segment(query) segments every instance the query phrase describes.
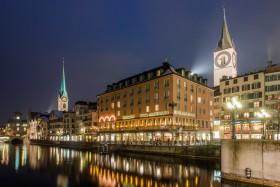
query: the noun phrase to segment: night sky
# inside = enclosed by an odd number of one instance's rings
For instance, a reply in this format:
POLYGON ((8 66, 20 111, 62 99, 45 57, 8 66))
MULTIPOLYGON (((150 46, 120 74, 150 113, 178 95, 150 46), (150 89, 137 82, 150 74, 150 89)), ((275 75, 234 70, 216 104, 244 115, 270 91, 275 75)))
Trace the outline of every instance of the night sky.
POLYGON ((275 63, 280 63, 280 0, 178 0, 174 1, 168 0, 58 0, 39 1, 35 0, 0 0, 0 77, 0 125, 5 124, 14 111, 18 110, 26 114, 28 110, 44 112, 57 108, 57 98, 62 72, 62 57, 65 58, 66 83, 70 101, 70 109, 74 107, 74 102, 81 100, 96 101, 96 95, 103 92, 107 85, 138 73, 160 66, 164 59, 168 58, 169 63, 178 68, 183 67, 209 79, 209 86, 213 85, 213 52, 220 38, 223 14, 222 8, 225 3, 227 21, 230 34, 234 41, 238 55, 238 75, 263 68, 269 58, 275 63))

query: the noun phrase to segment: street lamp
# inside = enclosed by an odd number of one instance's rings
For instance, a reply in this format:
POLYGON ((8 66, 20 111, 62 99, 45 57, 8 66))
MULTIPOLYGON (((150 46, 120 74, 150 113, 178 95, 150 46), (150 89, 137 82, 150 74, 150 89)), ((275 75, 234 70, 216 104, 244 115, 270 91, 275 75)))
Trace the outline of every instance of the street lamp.
POLYGON ((266 137, 266 124, 264 120, 269 117, 271 116, 263 109, 262 108, 261 112, 258 112, 258 117, 261 118, 262 118, 262 127, 263 125, 262 134, 262 139, 265 139, 266 137))
POLYGON ((231 138, 234 139, 236 139, 235 130, 235 124, 236 110, 242 108, 242 106, 240 102, 238 101, 236 97, 234 97, 230 99, 232 100, 230 102, 229 100, 226 104, 228 109, 232 111, 232 134, 231 138))

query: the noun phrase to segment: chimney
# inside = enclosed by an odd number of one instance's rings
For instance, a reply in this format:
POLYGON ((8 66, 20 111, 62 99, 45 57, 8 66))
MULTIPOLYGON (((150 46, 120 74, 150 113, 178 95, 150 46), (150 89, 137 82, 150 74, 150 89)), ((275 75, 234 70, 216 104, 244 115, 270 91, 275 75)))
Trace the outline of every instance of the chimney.
POLYGON ((272 60, 268 60, 267 63, 267 67, 271 67, 272 65, 272 60))
POLYGON ((203 78, 202 80, 204 85, 207 86, 208 80, 209 79, 203 78))
POLYGON ((186 77, 189 78, 190 78, 191 74, 191 71, 186 71, 186 77))

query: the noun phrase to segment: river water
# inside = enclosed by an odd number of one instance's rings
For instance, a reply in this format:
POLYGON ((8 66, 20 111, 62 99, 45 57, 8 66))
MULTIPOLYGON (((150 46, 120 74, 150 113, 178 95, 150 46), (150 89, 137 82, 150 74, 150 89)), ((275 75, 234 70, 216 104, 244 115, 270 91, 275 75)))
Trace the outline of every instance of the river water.
POLYGON ((24 186, 33 187, 85 187, 89 186, 112 187, 182 187, 218 187, 223 186, 227 187, 240 186, 253 187, 253 185, 231 182, 221 181, 220 174, 220 162, 214 161, 203 161, 159 156, 134 154, 129 153, 121 154, 101 155, 92 151, 84 151, 57 147, 41 146, 25 144, 16 146, 4 143, 0 145, 0 187, 19 187, 24 186))

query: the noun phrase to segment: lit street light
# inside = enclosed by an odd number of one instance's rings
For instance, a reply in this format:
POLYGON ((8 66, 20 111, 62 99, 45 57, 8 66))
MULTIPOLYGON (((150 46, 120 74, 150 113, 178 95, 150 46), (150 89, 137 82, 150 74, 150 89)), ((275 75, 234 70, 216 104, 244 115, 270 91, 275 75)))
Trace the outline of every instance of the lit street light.
POLYGON ((230 99, 232 100, 226 103, 227 104, 227 108, 232 111, 232 134, 231 138, 234 139, 236 139, 235 130, 235 124, 236 110, 242 108, 242 107, 241 103, 237 100, 238 99, 234 97, 230 99))
POLYGON ((266 124, 264 120, 267 118, 271 117, 270 116, 263 108, 260 113, 259 111, 258 113, 258 117, 261 118, 262 118, 262 127, 263 125, 262 134, 262 139, 265 139, 266 137, 266 124))

